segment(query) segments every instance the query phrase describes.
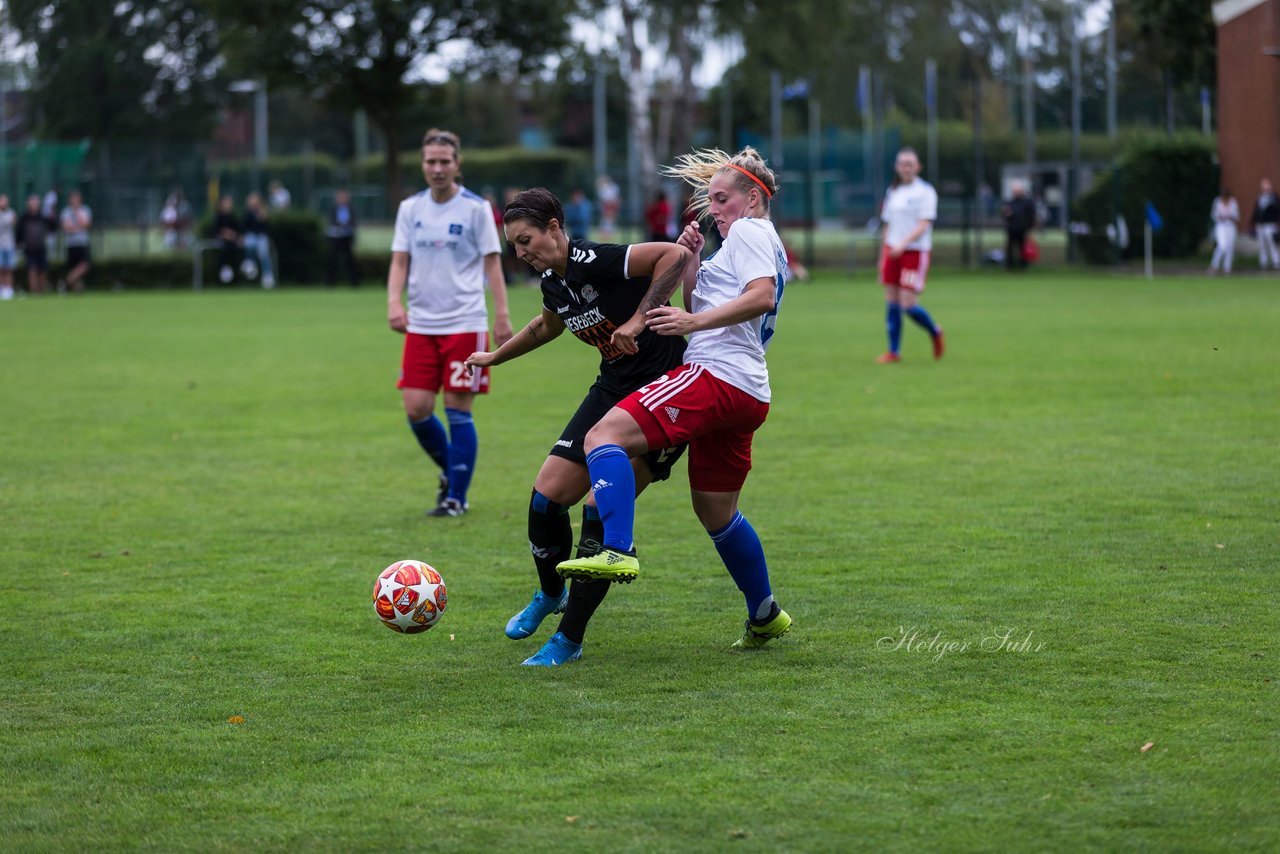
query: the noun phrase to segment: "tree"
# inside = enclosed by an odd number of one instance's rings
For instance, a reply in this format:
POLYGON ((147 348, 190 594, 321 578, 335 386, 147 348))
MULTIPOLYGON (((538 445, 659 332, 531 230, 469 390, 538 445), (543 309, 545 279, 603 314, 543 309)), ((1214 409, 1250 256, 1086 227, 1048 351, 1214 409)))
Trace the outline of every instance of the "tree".
POLYGON ((105 3, 94 0, 10 0, 11 21, 36 51, 34 96, 41 109, 37 125, 42 135, 54 139, 89 139, 95 141, 156 139, 191 140, 203 138, 211 128, 220 91, 217 28, 196 0, 163 0, 105 3))
POLYGON ((421 5, 393 0, 312 0, 306 4, 290 0, 258 0, 252 4, 236 0, 208 0, 227 27, 228 59, 236 69, 266 77, 273 86, 301 86, 323 98, 334 108, 349 111, 362 108, 382 132, 386 148, 385 167, 389 203, 394 207, 402 193, 398 156, 406 109, 422 79, 421 64, 448 44, 469 44, 474 53, 470 59, 489 54, 515 74, 531 68, 543 57, 565 45, 568 33, 564 18, 576 7, 572 0, 452 0, 421 5))

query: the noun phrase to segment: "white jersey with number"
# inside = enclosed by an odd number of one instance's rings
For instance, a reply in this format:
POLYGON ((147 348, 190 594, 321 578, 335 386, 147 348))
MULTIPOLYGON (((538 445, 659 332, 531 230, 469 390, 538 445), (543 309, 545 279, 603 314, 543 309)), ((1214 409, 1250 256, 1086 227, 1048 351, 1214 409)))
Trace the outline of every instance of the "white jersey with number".
POLYGON ((897 245, 915 229, 921 220, 928 220, 930 224, 917 239, 906 245, 903 249, 926 251, 931 250, 931 238, 933 222, 937 219, 938 196, 935 189, 925 180, 916 177, 912 182, 887 189, 880 219, 886 224, 884 242, 889 245, 897 245))
POLYGON ((690 333, 684 362, 704 366, 716 377, 763 402, 769 402, 771 393, 765 354, 773 335, 788 269, 784 247, 772 223, 764 219, 744 218, 733 222, 721 248, 702 262, 699 268, 689 310, 695 314, 724 305, 742 294, 747 284, 761 278, 770 278, 775 284, 775 308, 765 315, 735 325, 690 333))
POLYGON ((434 201, 429 191, 424 191, 402 202, 397 215, 392 251, 409 253, 409 267, 407 287, 408 331, 417 334, 439 335, 488 330, 488 314, 485 296, 486 279, 484 268, 485 256, 502 252, 491 205, 483 198, 462 187, 451 199, 443 203, 434 201))

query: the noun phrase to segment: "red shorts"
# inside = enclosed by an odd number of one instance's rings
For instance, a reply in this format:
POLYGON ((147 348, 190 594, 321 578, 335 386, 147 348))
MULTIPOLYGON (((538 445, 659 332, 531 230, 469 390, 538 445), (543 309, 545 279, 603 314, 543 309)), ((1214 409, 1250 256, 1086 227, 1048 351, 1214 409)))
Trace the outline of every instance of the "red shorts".
POLYGON ((471 371, 465 367, 465 361, 473 352, 488 350, 488 331, 440 335, 406 333, 400 376, 396 388, 412 388, 435 392, 443 388, 444 392, 487 393, 489 389, 489 369, 485 368, 478 372, 471 371))
POLYGON ((735 492, 741 489, 751 468, 751 448, 753 433, 766 421, 769 405, 718 379, 700 365, 685 365, 671 371, 625 398, 617 405, 632 415, 642 429, 651 449, 674 447, 687 442, 689 447, 689 480, 693 490, 709 492, 735 492))
POLYGON ((920 293, 924 290, 931 252, 918 250, 905 250, 898 258, 891 257, 887 246, 882 248, 881 267, 881 284, 899 287, 920 293))

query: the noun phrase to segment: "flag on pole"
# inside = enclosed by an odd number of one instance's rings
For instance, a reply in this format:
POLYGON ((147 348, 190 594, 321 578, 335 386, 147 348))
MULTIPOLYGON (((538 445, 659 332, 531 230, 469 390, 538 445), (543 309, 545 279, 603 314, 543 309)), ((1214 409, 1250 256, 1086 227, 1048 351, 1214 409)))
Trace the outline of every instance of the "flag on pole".
POLYGON ((1147 201, 1145 204, 1145 216, 1153 231, 1157 231, 1161 229, 1163 225, 1163 220, 1159 213, 1151 202, 1147 201))

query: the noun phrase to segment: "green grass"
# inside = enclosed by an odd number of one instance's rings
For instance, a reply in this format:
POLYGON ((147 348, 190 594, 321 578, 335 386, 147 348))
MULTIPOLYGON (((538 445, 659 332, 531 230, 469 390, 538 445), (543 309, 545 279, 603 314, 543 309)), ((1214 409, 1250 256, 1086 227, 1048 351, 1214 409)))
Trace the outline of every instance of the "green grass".
MULTIPOLYGON (((642 497, 637 518, 642 578, 613 591, 590 628, 582 661, 550 672, 517 666, 548 634, 513 643, 500 630, 535 587, 524 531, 529 484, 594 371, 590 352, 568 340, 494 371, 494 393, 476 406, 483 448, 468 517, 424 520, 435 477, 405 426, 394 384, 399 352, 377 291, 171 293, 0 303, 0 513, 0 850, 774 851, 923 850, 1276 850, 1280 845, 1280 698, 1277 687, 1280 425, 1280 293, 1269 280, 1115 279, 1085 273, 982 277, 934 272, 925 302, 948 331, 949 355, 934 364, 920 330, 908 328, 902 365, 872 366, 883 345, 881 296, 874 283, 831 276, 789 289, 770 356, 775 400, 742 501, 769 554, 776 595, 797 621, 793 633, 759 654, 729 653, 744 608, 691 510, 682 472, 642 497), (376 624, 368 596, 378 570, 406 556, 437 565, 449 585, 449 612, 428 635, 398 636, 376 624), (1022 651, 982 649, 1001 626, 1032 642, 1022 651), (903 629, 922 638, 910 651, 895 644, 903 629), (939 635, 966 648, 918 648, 939 635)), ((534 291, 512 291, 516 317, 534 313, 534 291)))

